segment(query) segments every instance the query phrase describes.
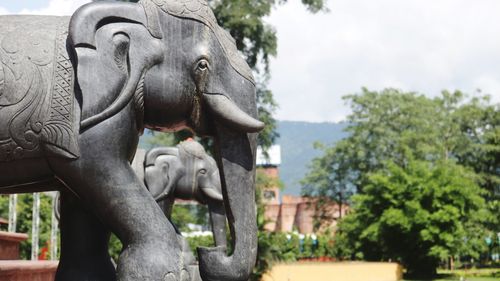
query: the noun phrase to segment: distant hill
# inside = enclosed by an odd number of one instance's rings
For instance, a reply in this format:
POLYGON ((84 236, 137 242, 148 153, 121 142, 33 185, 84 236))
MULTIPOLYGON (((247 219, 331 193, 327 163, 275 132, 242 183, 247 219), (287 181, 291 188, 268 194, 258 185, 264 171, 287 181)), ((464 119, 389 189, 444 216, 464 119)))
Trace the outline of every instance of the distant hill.
MULTIPOLYGON (((321 152, 313 148, 314 142, 319 141, 326 144, 331 144, 346 136, 346 133, 342 131, 346 127, 346 123, 316 123, 297 121, 278 121, 278 130, 280 137, 275 144, 281 145, 281 154, 280 179, 284 182, 285 188, 282 193, 290 195, 299 195, 301 190, 299 182, 305 175, 308 171, 307 167, 313 158, 319 156, 321 152)), ((147 141, 151 136, 150 132, 146 131, 140 139, 139 147, 147 149, 151 147, 147 141)))
POLYGON ((290 195, 299 195, 301 190, 299 182, 305 175, 308 170, 307 168, 312 159, 320 155, 321 151, 315 150, 313 147, 314 142, 318 141, 327 144, 331 144, 343 138, 347 135, 343 130, 347 125, 347 123, 316 123, 296 121, 279 121, 278 126, 278 130, 280 137, 275 144, 281 145, 281 157, 282 163, 279 169, 281 180, 284 182, 285 188, 282 193, 290 195))

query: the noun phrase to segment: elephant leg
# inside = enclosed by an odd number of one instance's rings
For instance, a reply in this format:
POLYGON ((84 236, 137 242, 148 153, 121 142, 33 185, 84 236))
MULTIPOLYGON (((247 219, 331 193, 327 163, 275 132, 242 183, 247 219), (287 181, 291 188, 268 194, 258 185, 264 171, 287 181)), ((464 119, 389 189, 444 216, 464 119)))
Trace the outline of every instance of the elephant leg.
POLYGON ((125 247, 117 262, 117 281, 137 281, 177 280, 181 269, 181 247, 177 240, 175 231, 143 184, 139 180, 128 163, 122 160, 109 157, 104 161, 98 161, 90 155, 96 155, 104 152, 89 153, 88 151, 81 158, 76 161, 65 164, 59 161, 53 161, 52 165, 61 179, 78 195, 84 205, 95 213, 110 230, 117 235, 125 247))
POLYGON ((216 247, 217 246, 221 246, 226 247, 227 245, 226 230, 226 215, 224 206, 222 201, 209 201, 208 206, 210 215, 212 230, 214 237, 216 247))
POLYGON ((116 275, 115 270, 108 252, 108 244, 110 233, 98 219, 95 215, 85 209, 74 195, 68 191, 61 191, 61 215, 60 219, 61 237, 61 257, 55 280, 58 281, 112 281, 116 280, 116 275))

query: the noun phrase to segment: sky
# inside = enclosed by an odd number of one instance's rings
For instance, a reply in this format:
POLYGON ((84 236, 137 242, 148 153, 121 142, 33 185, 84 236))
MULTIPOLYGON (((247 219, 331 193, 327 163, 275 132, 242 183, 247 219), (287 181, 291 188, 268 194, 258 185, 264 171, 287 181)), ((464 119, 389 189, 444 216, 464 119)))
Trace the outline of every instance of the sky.
MULTIPOLYGON (((330 11, 326 13, 310 14, 298 0, 288 0, 288 3, 277 6, 266 21, 276 28, 278 36, 278 56, 271 61, 271 79, 269 85, 279 105, 276 117, 280 120, 323 122, 336 122, 344 120, 350 109, 341 98, 345 95, 360 92, 361 86, 372 90, 381 90, 389 87, 418 92, 431 97, 439 95, 442 90, 460 90, 473 96, 478 94, 478 90, 491 95, 494 102, 500 101, 500 1, 494 0, 327 0, 330 11)), ((11 13, 68 15, 88 0, 0 0, 0 14, 11 13)))

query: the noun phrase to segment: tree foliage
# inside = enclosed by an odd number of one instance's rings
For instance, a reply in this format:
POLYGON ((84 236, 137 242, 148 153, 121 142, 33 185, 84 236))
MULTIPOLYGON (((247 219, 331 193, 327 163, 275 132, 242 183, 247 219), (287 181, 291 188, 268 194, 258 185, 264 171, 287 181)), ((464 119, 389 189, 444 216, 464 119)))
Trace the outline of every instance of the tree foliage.
POLYGON ((407 152, 411 151, 412 158, 431 162, 449 159, 474 170, 481 178, 481 186, 486 188, 493 197, 500 193, 499 158, 500 120, 499 105, 491 104, 487 96, 469 99, 461 92, 450 93, 445 90, 441 96, 432 99, 416 93, 405 93, 395 89, 387 89, 377 93, 363 88, 361 93, 343 97, 351 105, 352 111, 347 120, 350 125, 345 129, 350 136, 330 146, 320 144, 316 146, 323 150, 323 155, 314 159, 310 166, 310 170, 303 182, 307 194, 330 195, 336 193, 332 191, 344 187, 361 193, 369 173, 384 168, 388 159, 400 166, 405 166, 407 152))
POLYGON ((316 146, 323 150, 323 155, 313 160, 308 173, 302 182, 304 186, 303 192, 309 195, 330 197, 335 200, 346 199, 353 193, 351 213, 341 222, 337 238, 337 249, 340 256, 375 260, 386 259, 401 260, 412 273, 433 274, 438 261, 448 256, 458 254, 476 256, 482 248, 479 236, 485 232, 498 232, 500 228, 498 217, 490 214, 499 214, 500 136, 499 105, 491 103, 487 96, 470 98, 458 91, 451 93, 444 90, 440 97, 431 98, 415 93, 389 89, 378 92, 363 89, 360 94, 349 95, 344 98, 351 107, 352 112, 348 117, 348 137, 330 146, 320 144, 316 146))
POLYGON ((410 159, 404 168, 389 161, 386 169, 370 174, 363 192, 353 196, 353 210, 340 224, 338 240, 344 240, 339 254, 369 260, 392 260, 401 262, 406 268, 408 275, 418 277, 428 277, 434 275, 441 260, 446 260, 449 256, 464 255, 478 258, 480 253, 486 249, 483 241, 485 230, 482 224, 491 215, 485 207, 485 201, 482 196, 485 192, 477 183, 477 177, 465 168, 450 161, 443 161, 433 164, 429 162, 410 159))

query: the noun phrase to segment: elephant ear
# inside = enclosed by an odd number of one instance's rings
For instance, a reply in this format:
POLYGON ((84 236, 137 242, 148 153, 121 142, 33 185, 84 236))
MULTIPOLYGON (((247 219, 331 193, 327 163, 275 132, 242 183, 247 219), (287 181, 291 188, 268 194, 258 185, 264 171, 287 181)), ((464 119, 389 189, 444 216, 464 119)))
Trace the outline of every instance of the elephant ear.
POLYGON ((116 114, 128 104, 135 94, 145 70, 161 60, 161 45, 158 39, 159 35, 151 33, 147 28, 147 21, 144 9, 140 4, 132 3, 95 2, 83 6, 72 16, 69 29, 69 45, 75 49, 77 60, 77 74, 84 103, 88 98, 87 104, 94 106, 82 115, 81 129, 84 130, 116 114), (92 95, 97 91, 104 91, 105 101, 113 100, 110 105, 92 104, 92 95), (113 60, 116 67, 112 68, 103 61, 109 59, 113 60), (100 84, 96 81, 107 81, 100 84))
POLYGON ((171 181, 170 175, 170 166, 168 162, 163 159, 158 159, 158 163, 153 166, 146 167, 145 172, 145 182, 146 186, 157 202, 162 201, 171 194, 173 185, 171 181))
POLYGON ((153 148, 146 153, 144 165, 146 173, 145 176, 145 181, 148 188, 153 195, 156 201, 161 201, 171 194, 176 180, 170 176, 170 167, 169 162, 178 157, 178 149, 171 147, 160 147, 158 148, 153 148))

